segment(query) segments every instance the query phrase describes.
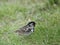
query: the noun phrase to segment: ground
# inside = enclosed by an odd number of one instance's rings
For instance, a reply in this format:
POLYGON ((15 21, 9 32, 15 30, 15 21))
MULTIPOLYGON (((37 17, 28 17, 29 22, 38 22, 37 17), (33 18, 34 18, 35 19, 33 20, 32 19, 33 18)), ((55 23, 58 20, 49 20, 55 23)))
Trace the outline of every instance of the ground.
POLYGON ((49 4, 48 0, 47 1, 45 0, 24 0, 26 1, 22 0, 10 0, 6 1, 8 0, 3 1, 5 0, 0 0, 0 45, 60 45, 60 5, 54 4, 53 5, 49 4), (35 30, 31 35, 27 36, 22 36, 15 34, 15 32, 14 31, 22 27, 28 23, 29 21, 29 20, 37 22, 36 23, 35 30))

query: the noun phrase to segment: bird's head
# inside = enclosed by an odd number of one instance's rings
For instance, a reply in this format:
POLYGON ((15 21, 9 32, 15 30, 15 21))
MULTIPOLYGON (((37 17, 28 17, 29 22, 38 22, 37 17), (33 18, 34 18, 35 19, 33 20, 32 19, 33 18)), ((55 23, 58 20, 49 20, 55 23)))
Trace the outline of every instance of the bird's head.
POLYGON ((30 22, 26 25, 29 25, 30 27, 33 26, 34 28, 36 23, 33 21, 30 22))

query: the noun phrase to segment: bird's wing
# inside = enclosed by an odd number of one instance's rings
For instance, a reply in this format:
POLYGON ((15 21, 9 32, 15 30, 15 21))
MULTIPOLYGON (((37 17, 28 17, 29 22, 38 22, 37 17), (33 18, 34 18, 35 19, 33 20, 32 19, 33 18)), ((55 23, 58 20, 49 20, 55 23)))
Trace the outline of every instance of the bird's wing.
POLYGON ((25 26, 15 31, 21 33, 21 32, 25 33, 23 32, 28 32, 29 31, 29 27, 27 26, 25 26))
POLYGON ((21 28, 22 33, 23 32, 27 32, 29 29, 29 27, 27 26, 25 26, 21 28))

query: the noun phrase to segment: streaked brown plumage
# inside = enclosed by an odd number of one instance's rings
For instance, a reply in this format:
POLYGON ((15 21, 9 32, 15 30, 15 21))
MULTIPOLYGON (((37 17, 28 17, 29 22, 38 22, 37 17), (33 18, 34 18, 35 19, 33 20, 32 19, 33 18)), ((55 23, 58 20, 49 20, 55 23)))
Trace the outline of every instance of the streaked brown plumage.
POLYGON ((20 35, 30 35, 33 31, 34 33, 34 28, 36 23, 32 21, 30 22, 25 26, 15 31, 17 33, 20 35))

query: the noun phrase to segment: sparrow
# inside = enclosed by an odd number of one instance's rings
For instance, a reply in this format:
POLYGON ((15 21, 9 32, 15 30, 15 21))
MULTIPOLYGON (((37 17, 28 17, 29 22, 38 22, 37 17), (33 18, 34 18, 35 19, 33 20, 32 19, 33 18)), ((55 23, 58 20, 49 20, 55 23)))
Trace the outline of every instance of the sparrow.
POLYGON ((26 25, 21 28, 17 29, 19 30, 14 31, 20 35, 30 35, 33 31, 34 33, 34 28, 36 24, 34 21, 29 22, 27 25, 26 25))

